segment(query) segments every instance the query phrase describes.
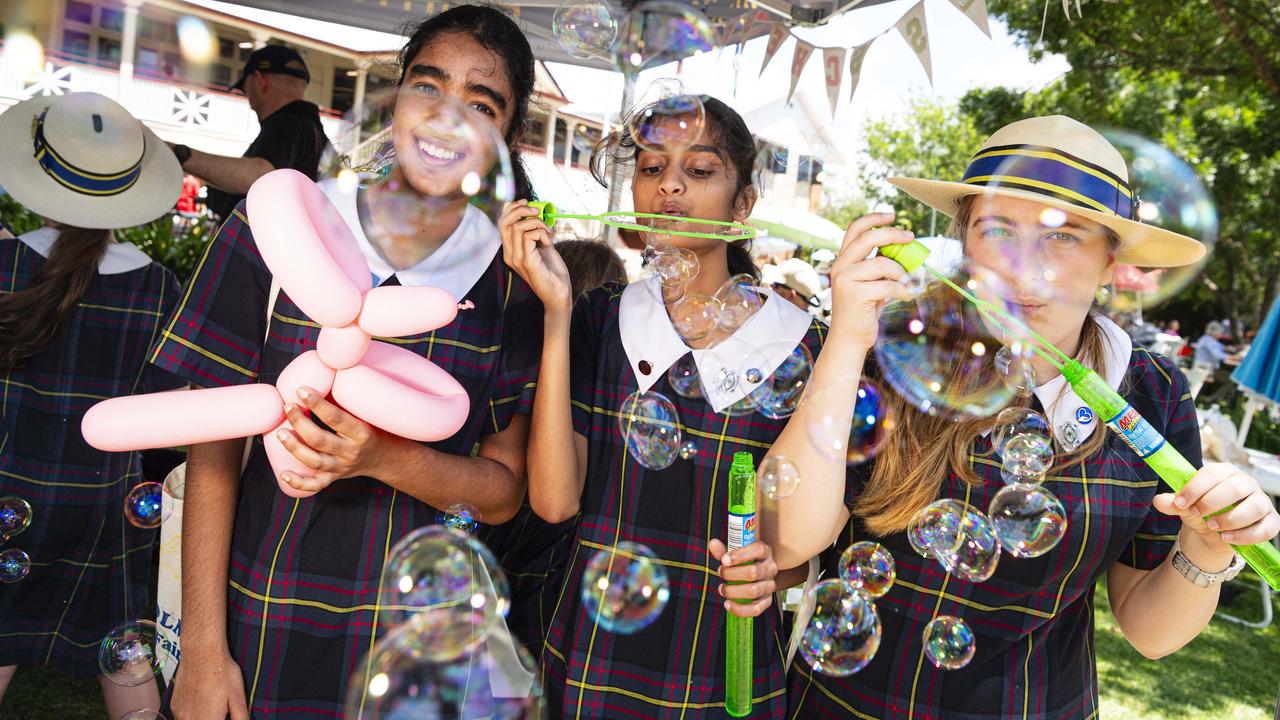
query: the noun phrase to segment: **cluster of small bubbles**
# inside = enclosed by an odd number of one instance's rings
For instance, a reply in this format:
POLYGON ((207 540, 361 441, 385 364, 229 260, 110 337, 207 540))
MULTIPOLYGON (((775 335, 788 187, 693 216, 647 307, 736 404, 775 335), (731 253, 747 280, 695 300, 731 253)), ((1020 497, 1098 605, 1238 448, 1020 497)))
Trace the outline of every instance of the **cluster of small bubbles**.
POLYGON ((688 399, 704 399, 705 395, 702 389, 698 369, 692 353, 687 353, 682 356, 668 369, 667 378, 673 392, 681 397, 688 399))
POLYGON ((25 499, 15 496, 0 497, 0 543, 3 543, 27 529, 31 523, 33 511, 30 505, 25 499))
POLYGON ((952 670, 963 668, 972 660, 976 649, 974 634, 963 619, 952 616, 940 615, 933 619, 925 628, 922 636, 925 654, 937 669, 952 670))
POLYGON ((851 545, 842 553, 839 563, 839 577, 854 589, 873 599, 883 596, 891 587, 896 577, 896 566, 892 556, 880 543, 861 541, 851 545))
POLYGON ((847 435, 843 431, 842 424, 833 413, 838 404, 827 399, 834 393, 830 391, 819 392, 811 400, 820 411, 811 413, 806 430, 811 444, 824 457, 830 460, 844 460, 848 466, 858 465, 874 457, 895 425, 895 421, 881 389, 875 382, 867 379, 858 379, 852 418, 847 435))
POLYGON ((15 583, 26 577, 30 570, 31 561, 27 553, 19 548, 11 548, 0 551, 0 583, 8 584, 15 583))
POLYGON ((137 620, 124 623, 113 628, 100 643, 98 656, 100 673, 114 684, 126 687, 132 687, 151 682, 160 673, 164 658, 156 649, 157 627, 155 622, 150 620, 137 620))
POLYGON ((559 6, 553 17, 552 30, 558 45, 573 57, 588 59, 609 57, 618 32, 618 22, 610 7, 606 3, 578 0, 570 0, 559 6))
POLYGON ((662 294, 661 300, 667 305, 678 300, 683 296, 689 283, 699 272, 699 262, 695 253, 686 249, 676 247, 664 242, 647 245, 643 255, 645 266, 659 278, 662 294))
POLYGON ((649 548, 642 544, 631 542, 620 542, 615 547, 599 550, 588 563, 584 572, 581 590, 583 603, 588 614, 605 630, 622 634, 634 633, 648 626, 662 613, 669 599, 670 593, 666 571, 649 548))
POLYGON ((391 547, 383 567, 380 582, 381 622, 387 625, 399 625, 429 611, 441 608, 463 608, 468 612, 477 612, 486 628, 496 625, 509 609, 510 593, 507 578, 492 553, 483 543, 463 531, 440 524, 417 528, 391 547))
POLYGON ((795 464, 783 456, 779 455, 770 455, 762 461, 757 471, 757 480, 760 491, 766 497, 772 500, 784 499, 794 494, 800 485, 801 479, 799 470, 795 464))
POLYGON ((659 393, 637 391, 624 399, 619 412, 619 431, 629 454, 637 463, 651 470, 661 470, 671 465, 678 456, 682 438, 678 412, 671 400, 659 393))
POLYGON ((697 456, 698 449, 696 443, 692 440, 687 440, 681 445, 679 455, 681 460, 690 460, 697 456))
POLYGON ((1068 523, 1065 509, 1057 497, 1042 485, 1025 483, 1015 483, 1004 486, 992 499, 988 508, 988 516, 998 541, 1005 551, 1016 557, 1025 558, 1041 556, 1056 547, 1065 535, 1068 523))
MULTIPOLYGON (((803 344, 798 344, 788 350, 785 345, 776 344, 764 347, 759 353, 761 362, 751 362, 752 366, 769 366, 771 358, 778 354, 785 353, 784 358, 751 394, 760 414, 771 419, 782 419, 791 416, 799 406, 808 387, 813 368, 813 360, 809 349, 803 344)), ((752 379, 748 370, 748 382, 759 382, 761 378, 752 379)), ((757 369, 757 375, 763 374, 757 369)))
POLYGON ((711 51, 716 45, 715 30, 702 13, 688 5, 670 0, 649 0, 638 5, 629 12, 620 29, 615 55, 615 64, 618 70, 628 75, 637 75, 643 70, 678 61, 688 57, 711 51))
POLYGON ((802 632, 799 644, 801 654, 814 670, 829 675, 843 677, 858 672, 873 658, 879 646, 881 637, 881 623, 875 608, 867 597, 842 580, 828 579, 818 582, 809 592, 805 602, 813 609, 812 616, 802 632))
POLYGON ((152 529, 160 526, 165 518, 165 504, 163 499, 164 489, 160 483, 152 482, 143 482, 133 487, 126 495, 124 503, 124 513, 127 520, 136 527, 143 529, 152 529))
POLYGON ((980 511, 966 505, 957 530, 958 542, 954 550, 949 553, 935 551, 935 557, 951 575, 967 581, 976 583, 985 581, 993 575, 998 563, 1001 547, 989 519, 980 511))
POLYGON ((479 527, 478 511, 472 505, 462 502, 458 502, 450 505, 445 509, 437 513, 436 518, 437 524, 469 534, 473 534, 479 527))

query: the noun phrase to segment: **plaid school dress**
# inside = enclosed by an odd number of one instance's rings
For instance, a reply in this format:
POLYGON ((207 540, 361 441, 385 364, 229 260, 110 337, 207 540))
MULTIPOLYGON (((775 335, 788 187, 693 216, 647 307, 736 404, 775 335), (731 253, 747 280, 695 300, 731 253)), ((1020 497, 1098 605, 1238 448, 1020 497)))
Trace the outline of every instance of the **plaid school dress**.
MULTIPOLYGON (((29 574, 19 582, 0 585, 0 665, 54 665, 76 676, 98 676, 98 644, 119 623, 152 617, 154 609, 147 585, 157 531, 139 529, 126 521, 123 508, 126 492, 144 480, 139 453, 107 453, 89 447, 80 434, 81 419, 90 406, 109 397, 172 389, 182 381, 147 366, 147 351, 163 329, 165 319, 178 300, 179 286, 173 274, 130 245, 112 246, 76 307, 66 315, 53 341, 18 369, 0 374, 0 496, 15 495, 30 503, 33 512, 30 526, 3 546, 25 550, 32 559, 29 574), (109 267, 113 260, 123 260, 125 269, 109 267)), ((47 227, 17 239, 0 239, 0 293, 13 293, 27 288, 47 259, 24 240, 52 242, 58 232, 47 227)))
MULTIPOLYGON (((638 389, 637 372, 624 349, 620 321, 623 289, 608 285, 578 300, 571 337, 571 388, 575 431, 589 440, 588 465, 581 503, 578 532, 563 583, 553 603, 554 613, 542 659, 551 718, 725 718, 725 609, 719 592, 718 562, 706 553, 710 538, 727 538, 728 472, 735 451, 750 452, 758 464, 786 423, 755 413, 734 417, 715 413, 706 400, 683 398, 672 390, 662 361, 647 369, 661 377, 651 389, 671 399, 679 414, 683 439, 694 442, 697 454, 657 471, 644 468, 628 453, 619 435, 618 416, 623 399, 638 389), (654 552, 669 579, 670 598, 665 608, 649 626, 631 634, 609 632, 584 610, 581 591, 585 567, 596 552, 624 541, 641 542, 654 552)), ((754 620, 753 718, 782 718, 785 712, 784 631, 776 605, 754 620)), ((815 357, 825 337, 825 326, 805 314, 796 335, 815 357)), ((637 342, 652 347, 662 341, 647 332, 637 342)), ((632 284, 625 292, 647 292, 642 284, 632 284)), ((772 293, 766 304, 786 302, 772 293)))
MULTIPOLYGON (((242 478, 233 531, 228 584, 227 632, 232 657, 241 665, 250 713, 257 717, 340 717, 349 677, 375 641, 379 623, 378 587, 381 569, 389 549, 410 531, 437 521, 437 510, 370 477, 344 478, 310 498, 295 499, 280 493, 259 438, 255 443, 242 478)), ((270 279, 240 205, 207 248, 152 361, 200 386, 223 386, 255 382, 273 383, 288 362, 314 345, 319 332, 282 290, 272 313, 269 333, 264 326, 270 279)), ((527 286, 494 255, 476 284, 458 301, 472 301, 474 309, 461 311, 450 325, 422 335, 390 340, 431 360, 454 376, 468 392, 472 405, 464 428, 452 437, 428 446, 450 454, 472 455, 483 436, 505 430, 514 415, 530 411, 541 344, 542 308, 527 286)), ((513 600, 509 626, 518 638, 540 637, 536 613, 540 585, 548 572, 546 549, 561 537, 525 511, 509 524, 479 531, 512 575, 513 600)))
MULTIPOLYGON (((993 577, 979 585, 948 576, 936 561, 921 559, 901 532, 881 538, 871 536, 855 515, 836 542, 837 551, 860 539, 874 539, 884 545, 896 559, 897 579, 890 591, 875 603, 884 630, 877 654, 860 672, 842 679, 815 672, 799 656, 789 675, 789 719, 859 718, 863 720, 996 719, 1062 720, 1098 717, 1099 709, 1094 642, 1094 587, 1114 562, 1142 570, 1156 569, 1168 556, 1181 526, 1180 519, 1158 513, 1151 504, 1155 494, 1172 490, 1115 435, 1086 413, 1077 416, 1099 424, 1094 431, 1107 433, 1105 449, 1063 473, 1049 476, 1043 484, 1060 499, 1068 515, 1068 531, 1058 546, 1043 556, 1023 559, 1003 554, 993 577), (938 614, 962 617, 975 634, 976 655, 960 670, 937 670, 923 653, 922 631, 938 614)), ((1198 425, 1186 378, 1167 359, 1134 348, 1118 388, 1127 401, 1197 468, 1201 463, 1198 425)), ((984 512, 1002 483, 999 458, 987 438, 976 438, 969 463, 985 482, 973 488, 952 472, 944 482, 939 496, 961 499, 984 512)), ((845 504, 852 510, 871 470, 866 464, 850 471, 845 504)), ((834 553, 827 553, 824 576, 835 576, 834 553)))

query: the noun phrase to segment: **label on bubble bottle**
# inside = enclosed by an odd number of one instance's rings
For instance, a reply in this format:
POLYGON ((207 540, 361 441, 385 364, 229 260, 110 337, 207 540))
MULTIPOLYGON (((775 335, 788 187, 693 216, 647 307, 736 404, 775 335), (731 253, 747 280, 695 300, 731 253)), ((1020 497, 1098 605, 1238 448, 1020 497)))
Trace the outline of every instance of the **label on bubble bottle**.
POLYGON ((1137 454, 1139 458, 1146 459, 1159 450, 1166 443, 1165 438, 1130 405, 1126 404, 1124 408, 1116 415, 1106 421, 1107 425, 1118 434, 1123 441, 1137 454))

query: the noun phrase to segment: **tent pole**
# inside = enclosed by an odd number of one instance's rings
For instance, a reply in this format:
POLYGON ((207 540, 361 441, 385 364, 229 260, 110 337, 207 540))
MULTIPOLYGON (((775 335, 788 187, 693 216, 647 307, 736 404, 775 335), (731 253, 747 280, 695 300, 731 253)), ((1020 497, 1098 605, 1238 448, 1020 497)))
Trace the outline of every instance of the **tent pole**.
MULTIPOLYGON (((620 164, 614 163, 609 172, 609 187, 607 211, 611 212, 619 209, 621 205, 621 195, 625 179, 625 168, 620 164)), ((632 74, 625 74, 624 79, 624 84, 619 115, 619 131, 621 131, 627 112, 633 103, 636 90, 637 80, 636 76, 632 74)), ((609 245, 613 247, 620 247, 620 242, 617 229, 610 226, 607 230, 607 240, 609 245)))

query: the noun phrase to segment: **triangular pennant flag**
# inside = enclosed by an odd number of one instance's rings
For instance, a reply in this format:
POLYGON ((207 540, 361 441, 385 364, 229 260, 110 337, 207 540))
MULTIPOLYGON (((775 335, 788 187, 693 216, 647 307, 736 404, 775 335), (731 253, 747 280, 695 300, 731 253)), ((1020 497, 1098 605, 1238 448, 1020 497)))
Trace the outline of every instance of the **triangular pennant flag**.
POLYGON ((950 0, 952 4, 970 19, 987 37, 991 37, 988 21, 988 13, 985 0, 950 0))
POLYGON ((798 83, 799 78, 815 47, 797 38, 796 47, 793 56, 791 68, 791 77, 790 88, 787 97, 787 102, 790 102, 791 98, 794 93, 798 83))
POLYGON ((831 111, 834 118, 844 67, 844 61, 846 52, 845 48, 823 48, 823 57, 824 77, 831 111))
POLYGON ((775 23, 771 28, 768 38, 763 62, 761 67, 760 74, 762 75, 770 61, 780 47, 783 42, 789 35, 789 30, 783 23, 775 23))
POLYGON ((749 39, 751 30, 757 21, 763 21, 767 20, 768 16, 764 11, 751 9, 741 17, 741 31, 737 43, 740 45, 749 39))
POLYGON ((914 6, 896 23, 897 29, 915 54, 925 70, 931 85, 932 81, 931 56, 925 18, 924 4, 922 0, 914 6))
POLYGON ((850 52, 849 69, 851 90, 850 91, 850 100, 852 100, 854 93, 859 82, 863 61, 871 45, 875 38, 859 46, 853 48, 850 52))

